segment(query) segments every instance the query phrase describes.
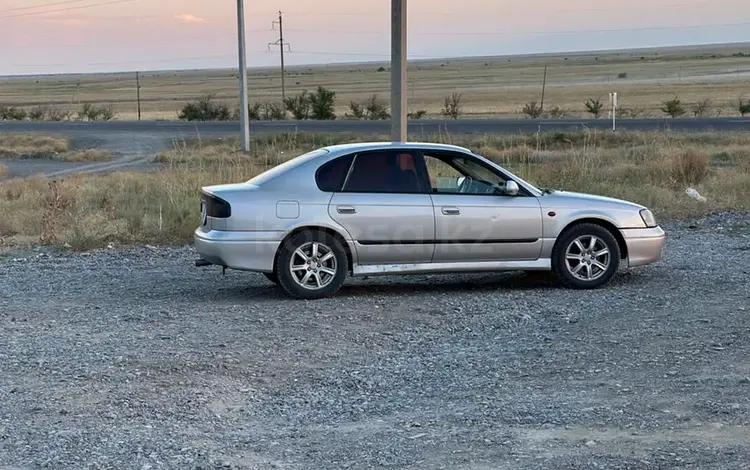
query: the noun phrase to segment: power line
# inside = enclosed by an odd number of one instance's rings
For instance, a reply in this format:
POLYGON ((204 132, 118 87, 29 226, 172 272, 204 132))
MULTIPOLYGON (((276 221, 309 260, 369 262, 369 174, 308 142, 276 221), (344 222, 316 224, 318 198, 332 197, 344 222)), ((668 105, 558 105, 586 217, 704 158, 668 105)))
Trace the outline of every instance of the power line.
POLYGON ((51 10, 37 11, 33 12, 10 15, 2 16, 3 19, 8 18, 13 18, 31 16, 35 16, 66 11, 79 10, 102 6, 119 4, 133 2, 139 0, 115 0, 107 2, 80 6, 74 7, 63 8, 51 10))
MULTIPOLYGON (((389 10, 377 10, 357 12, 327 11, 287 11, 288 14, 311 16, 343 16, 368 17, 387 14, 389 10)), ((545 7, 545 11, 552 13, 575 13, 605 11, 632 10, 631 6, 626 6, 623 8, 613 8, 609 7, 599 8, 555 8, 549 9, 545 7)), ((691 8, 706 4, 715 4, 718 0, 703 0, 695 3, 680 3, 664 5, 658 5, 651 8, 661 9, 684 8, 691 8)), ((454 17, 460 14, 470 12, 475 13, 475 9, 458 12, 444 11, 438 11, 430 10, 429 13, 433 15, 450 16, 454 17)), ((504 13, 510 9, 504 7, 504 13)))
MULTIPOLYGON (((740 23, 731 23, 707 25, 680 25, 653 27, 647 27, 612 29, 582 30, 550 30, 523 32, 497 31, 449 32, 424 32, 418 33, 410 32, 411 35, 418 36, 505 36, 510 35, 514 36, 535 35, 575 34, 590 33, 627 32, 647 31, 651 30, 655 31, 681 29, 732 27, 749 26, 750 22, 742 22, 740 23)), ((297 29, 288 29, 288 31, 318 34, 329 34, 374 35, 388 35, 389 33, 385 31, 351 31, 329 30, 297 29)))
POLYGON ((60 1, 38 5, 33 6, 19 7, 12 8, 8 9, 0 10, 0 13, 15 11, 27 10, 43 8, 51 6, 63 5, 65 4, 80 3, 88 0, 67 0, 65 1, 60 1))

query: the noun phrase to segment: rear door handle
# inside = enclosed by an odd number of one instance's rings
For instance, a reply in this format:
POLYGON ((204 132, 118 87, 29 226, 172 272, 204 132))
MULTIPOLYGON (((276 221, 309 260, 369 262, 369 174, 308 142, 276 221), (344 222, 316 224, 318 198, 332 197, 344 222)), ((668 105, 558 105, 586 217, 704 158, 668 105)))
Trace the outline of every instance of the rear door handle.
POLYGON ((356 213, 356 211, 354 207, 350 206, 337 206, 337 212, 341 214, 352 214, 356 213))
POLYGON ((443 207, 441 212, 445 215, 458 215, 460 214, 460 210, 456 207, 443 207))

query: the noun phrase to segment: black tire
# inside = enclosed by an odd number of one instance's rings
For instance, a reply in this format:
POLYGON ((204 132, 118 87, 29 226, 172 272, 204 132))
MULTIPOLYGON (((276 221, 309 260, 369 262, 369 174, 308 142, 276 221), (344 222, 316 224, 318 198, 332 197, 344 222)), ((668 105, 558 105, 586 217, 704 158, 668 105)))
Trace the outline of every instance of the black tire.
MULTIPOLYGON (((279 284, 287 294, 297 299, 320 299, 332 296, 339 291, 346 279, 348 268, 348 260, 345 248, 336 238, 327 233, 318 231, 310 231, 297 234, 283 243, 276 261, 275 271, 278 277, 279 284), (305 263, 296 254, 297 250, 302 247, 304 252, 312 254, 312 244, 319 244, 319 254, 323 253, 332 255, 320 265, 313 264, 307 271, 292 271, 291 264, 293 257, 298 267, 305 263), (304 284, 322 283, 322 287, 309 286, 305 288, 301 283, 309 272, 308 281, 304 284)), ((327 256, 320 256, 319 261, 323 260, 327 256)))
POLYGON ((602 287, 609 283, 619 268, 621 252, 617 241, 612 233, 600 225, 587 223, 582 223, 569 228, 561 235, 552 252, 552 270, 559 281, 566 287, 576 289, 594 289, 602 287), (592 258, 591 254, 602 253, 606 247, 608 254, 592 258), (591 236, 596 238, 594 249, 590 249, 591 236), (578 257, 580 251, 580 259, 568 259, 569 250, 572 258, 578 257), (581 273, 580 277, 572 272, 577 270, 581 273), (582 252, 579 247, 585 248, 582 252), (602 270, 601 266, 607 268, 602 270))
POLYGON ((271 282, 276 285, 279 285, 279 282, 278 277, 275 272, 271 273, 263 273, 264 276, 271 282))

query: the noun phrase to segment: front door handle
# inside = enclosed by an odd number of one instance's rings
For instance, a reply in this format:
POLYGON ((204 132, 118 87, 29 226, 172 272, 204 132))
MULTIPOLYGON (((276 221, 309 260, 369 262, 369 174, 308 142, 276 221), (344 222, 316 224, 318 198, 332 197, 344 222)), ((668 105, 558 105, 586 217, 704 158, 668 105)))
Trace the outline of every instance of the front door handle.
POLYGON ((337 212, 341 214, 352 214, 356 213, 356 211, 354 207, 350 206, 337 206, 337 212))
POLYGON ((441 212, 445 215, 458 215, 460 214, 460 210, 456 207, 443 207, 441 212))

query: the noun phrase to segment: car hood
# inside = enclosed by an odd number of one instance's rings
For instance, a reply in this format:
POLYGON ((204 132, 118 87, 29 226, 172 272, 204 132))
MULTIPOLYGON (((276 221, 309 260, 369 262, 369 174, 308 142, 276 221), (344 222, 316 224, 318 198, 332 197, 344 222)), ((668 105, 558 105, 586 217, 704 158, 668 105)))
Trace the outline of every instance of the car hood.
POLYGON ((614 198, 583 193, 556 190, 551 193, 544 196, 541 200, 543 205, 549 207, 590 207, 594 206, 611 207, 615 207, 623 209, 629 209, 640 210, 646 207, 632 202, 614 198))

